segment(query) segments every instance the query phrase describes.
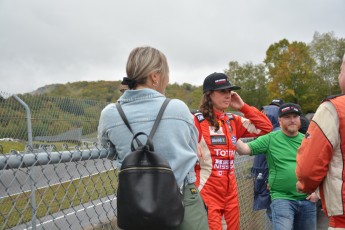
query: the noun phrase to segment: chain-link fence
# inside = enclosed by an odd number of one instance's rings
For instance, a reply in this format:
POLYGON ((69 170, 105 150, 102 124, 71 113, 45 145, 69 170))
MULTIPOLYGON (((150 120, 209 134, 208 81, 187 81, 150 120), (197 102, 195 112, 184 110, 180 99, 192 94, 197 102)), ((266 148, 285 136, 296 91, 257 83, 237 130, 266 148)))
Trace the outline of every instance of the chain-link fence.
MULTIPOLYGON (((0 92, 0 229, 116 229, 116 189, 117 185, 116 168, 114 157, 114 150, 109 147, 102 147, 97 145, 97 129, 100 113, 107 103, 96 101, 53 97, 26 94, 19 97, 0 92)), ((237 157, 235 161, 241 214, 240 229, 269 229, 269 223, 266 219, 264 211, 252 211, 253 195, 253 179, 250 174, 253 161, 252 157, 237 157)))

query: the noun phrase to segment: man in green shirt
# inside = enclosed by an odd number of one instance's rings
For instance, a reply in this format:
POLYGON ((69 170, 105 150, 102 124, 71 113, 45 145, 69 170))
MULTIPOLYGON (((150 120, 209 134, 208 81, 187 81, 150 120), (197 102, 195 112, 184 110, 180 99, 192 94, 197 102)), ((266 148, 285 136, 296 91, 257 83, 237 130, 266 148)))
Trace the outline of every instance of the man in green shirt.
POLYGON ((237 152, 241 155, 248 155, 265 154, 268 163, 269 173, 269 183, 270 189, 272 216, 272 225, 273 229, 281 230, 302 229, 300 230, 316 229, 316 203, 319 197, 314 193, 310 195, 297 192, 296 187, 297 178, 295 174, 296 164, 296 157, 297 151, 305 134, 298 132, 301 125, 300 117, 301 113, 300 106, 292 103, 285 103, 279 109, 279 122, 281 130, 275 131, 260 137, 255 140, 248 143, 244 143, 240 140, 237 141, 236 148, 237 152))

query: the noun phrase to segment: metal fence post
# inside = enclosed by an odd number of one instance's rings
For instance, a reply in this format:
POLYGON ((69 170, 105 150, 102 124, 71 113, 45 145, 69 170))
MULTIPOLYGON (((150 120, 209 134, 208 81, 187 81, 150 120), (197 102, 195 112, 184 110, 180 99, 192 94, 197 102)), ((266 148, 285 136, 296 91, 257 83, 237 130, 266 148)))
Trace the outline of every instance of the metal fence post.
MULTIPOLYGON (((31 114, 30 109, 28 105, 16 95, 13 95, 14 98, 25 108, 27 121, 28 142, 29 148, 32 149, 33 149, 32 137, 32 133, 31 114)), ((32 176, 32 168, 30 168, 29 172, 30 176, 31 186, 31 191, 32 211, 32 229, 36 230, 36 213, 37 207, 36 205, 35 190, 36 192, 34 180, 32 176)))

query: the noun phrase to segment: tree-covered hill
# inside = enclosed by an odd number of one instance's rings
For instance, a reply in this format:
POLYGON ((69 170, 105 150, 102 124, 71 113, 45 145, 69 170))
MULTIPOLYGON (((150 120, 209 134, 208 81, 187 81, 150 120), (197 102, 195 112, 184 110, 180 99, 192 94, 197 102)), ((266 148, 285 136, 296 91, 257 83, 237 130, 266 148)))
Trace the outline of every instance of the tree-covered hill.
POLYGON ((121 95, 120 89, 121 81, 96 81, 92 82, 84 81, 77 82, 73 82, 65 84, 57 84, 47 85, 38 89, 30 94, 35 95, 41 95, 73 98, 82 99, 86 99, 109 102, 114 101, 121 95))
MULTIPOLYGON (((64 84, 56 84, 44 86, 33 92, 19 95, 17 95, 20 99, 26 103, 30 109, 31 118, 32 136, 34 141, 41 140, 49 141, 58 138, 65 140, 71 138, 66 134, 79 129, 82 133, 82 140, 96 140, 97 129, 100 113, 105 106, 111 102, 115 102, 121 95, 121 81, 105 81, 89 82, 83 81, 64 84)), ((23 140, 28 140, 28 129, 27 116, 24 108, 13 96, 5 98, 0 95, 0 138, 9 138, 23 140)), ((166 96, 170 98, 177 98, 185 102, 191 110, 197 109, 202 95, 201 88, 185 83, 181 85, 175 83, 168 86, 166 90, 166 96)), ((77 138, 73 136, 73 141, 77 138)))
MULTIPOLYGON (((83 81, 79 82, 75 82, 64 84, 58 84, 46 85, 29 94, 34 95, 43 95, 55 97, 64 97, 80 99, 85 99, 108 102, 114 102, 121 96, 122 92, 120 91, 121 87, 121 81, 96 81, 92 82, 83 81)), ((197 87, 187 83, 181 85, 176 83, 172 84, 169 84, 166 90, 166 96, 170 98, 177 98, 183 101, 187 104, 189 108, 196 109, 199 105, 200 99, 201 101, 202 91, 201 86, 197 87)))

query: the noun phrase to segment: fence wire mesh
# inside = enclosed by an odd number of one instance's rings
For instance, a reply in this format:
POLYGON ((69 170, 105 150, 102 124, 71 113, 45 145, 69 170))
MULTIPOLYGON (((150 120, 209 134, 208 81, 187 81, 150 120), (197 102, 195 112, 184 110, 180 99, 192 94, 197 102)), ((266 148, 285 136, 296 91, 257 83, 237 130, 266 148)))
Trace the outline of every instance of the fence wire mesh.
MULTIPOLYGON (((97 129, 100 113, 107 103, 105 102, 25 94, 19 97, 30 107, 32 128, 32 146, 28 144, 29 139, 27 115, 22 105, 11 95, 0 91, 0 229, 117 229, 116 218, 116 195, 117 180, 116 165, 114 159, 114 151, 106 146, 97 146, 97 129)), ((238 187, 240 206, 240 229, 269 229, 270 225, 266 219, 264 211, 253 211, 253 179, 250 173, 254 158, 236 156, 235 167, 238 187)))

